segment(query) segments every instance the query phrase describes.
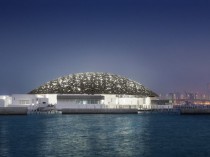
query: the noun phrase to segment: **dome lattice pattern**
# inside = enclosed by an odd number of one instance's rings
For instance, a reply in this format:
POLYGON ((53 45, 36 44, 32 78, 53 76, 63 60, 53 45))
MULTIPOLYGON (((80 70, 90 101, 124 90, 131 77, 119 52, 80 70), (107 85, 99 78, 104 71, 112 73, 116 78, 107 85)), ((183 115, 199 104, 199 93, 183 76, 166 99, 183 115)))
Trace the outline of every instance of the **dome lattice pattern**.
POLYGON ((153 97, 158 95, 157 94, 150 90, 146 88, 142 85, 137 82, 131 80, 121 76, 107 73, 100 73, 89 72, 85 73, 79 73, 70 75, 56 79, 57 80, 50 81, 36 89, 32 90, 29 94, 119 94, 134 95, 145 96, 149 96, 153 97))

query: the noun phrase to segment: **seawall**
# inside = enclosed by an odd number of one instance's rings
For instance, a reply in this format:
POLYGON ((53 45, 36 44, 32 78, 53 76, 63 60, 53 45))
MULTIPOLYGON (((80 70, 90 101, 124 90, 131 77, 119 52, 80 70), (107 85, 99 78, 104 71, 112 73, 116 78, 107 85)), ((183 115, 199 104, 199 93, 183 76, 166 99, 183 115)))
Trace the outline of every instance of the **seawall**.
POLYGON ((194 115, 209 114, 210 116, 210 108, 182 108, 184 109, 180 109, 180 114, 183 115, 194 115))
POLYGON ((68 108, 60 110, 62 111, 62 114, 137 114, 138 112, 138 110, 136 109, 66 109, 68 108))
POLYGON ((27 107, 0 107, 0 115, 27 115, 27 111, 28 111, 27 107))

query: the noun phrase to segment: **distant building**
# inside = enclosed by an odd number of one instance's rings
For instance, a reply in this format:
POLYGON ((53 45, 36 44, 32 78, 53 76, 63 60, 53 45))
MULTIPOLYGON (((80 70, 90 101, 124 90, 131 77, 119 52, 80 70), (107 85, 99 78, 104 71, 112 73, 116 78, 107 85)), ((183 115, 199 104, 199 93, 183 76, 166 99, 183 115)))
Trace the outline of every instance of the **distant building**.
POLYGON ((166 100, 151 100, 151 108, 154 109, 172 109, 173 107, 173 105, 172 100, 168 100, 164 99, 166 100))

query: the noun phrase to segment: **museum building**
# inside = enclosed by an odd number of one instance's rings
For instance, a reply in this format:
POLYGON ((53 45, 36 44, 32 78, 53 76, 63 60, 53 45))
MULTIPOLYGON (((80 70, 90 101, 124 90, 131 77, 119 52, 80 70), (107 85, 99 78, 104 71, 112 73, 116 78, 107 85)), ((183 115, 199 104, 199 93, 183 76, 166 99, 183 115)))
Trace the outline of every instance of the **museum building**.
POLYGON ((4 104, 3 98, 0 102, 0 106, 26 106, 29 108, 35 108, 39 106, 55 105, 56 108, 61 110, 66 108, 70 109, 74 109, 87 108, 87 109, 100 108, 151 108, 151 100, 157 99, 158 95, 156 93, 137 82, 127 78, 117 75, 108 73, 96 72, 88 72, 86 73, 78 73, 58 78, 54 80, 50 81, 43 85, 31 91, 27 94, 14 94, 10 96, 4 97, 6 103, 4 104), (8 104, 9 101, 12 104, 8 104))

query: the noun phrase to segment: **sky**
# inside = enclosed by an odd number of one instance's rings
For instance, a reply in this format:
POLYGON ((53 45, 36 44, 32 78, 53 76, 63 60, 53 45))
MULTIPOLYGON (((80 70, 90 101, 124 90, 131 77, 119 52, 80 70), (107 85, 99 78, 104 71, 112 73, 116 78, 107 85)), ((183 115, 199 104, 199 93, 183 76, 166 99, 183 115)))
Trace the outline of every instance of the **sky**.
POLYGON ((4 94, 27 93, 33 89, 49 81, 59 77, 75 73, 86 72, 107 72, 127 77, 140 83, 158 93, 179 92, 189 91, 196 92, 206 92, 207 83, 210 83, 210 0, 100 0, 0 0, 0 94, 4 94))

